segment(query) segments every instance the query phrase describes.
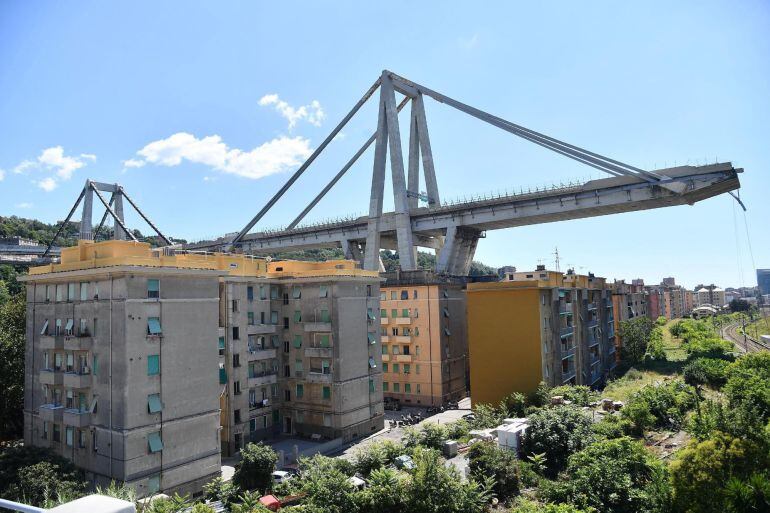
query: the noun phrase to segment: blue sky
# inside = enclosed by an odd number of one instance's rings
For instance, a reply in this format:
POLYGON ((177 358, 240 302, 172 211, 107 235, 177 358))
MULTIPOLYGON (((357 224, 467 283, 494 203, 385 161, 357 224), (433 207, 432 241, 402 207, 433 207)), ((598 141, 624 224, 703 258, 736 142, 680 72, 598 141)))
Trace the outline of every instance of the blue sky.
MULTIPOLYGON (((643 168, 729 160, 743 168, 741 196, 749 208, 746 219, 727 195, 687 206, 490 232, 480 244, 476 258, 492 266, 515 265, 526 270, 541 262, 551 266, 557 245, 563 264, 611 278, 642 277, 653 283, 670 274, 688 287, 705 281, 727 286, 756 284, 753 265, 770 268, 770 133, 770 4, 764 1, 720 2, 550 2, 546 5, 390 2, 366 5, 356 2, 31 2, 3 0, 0 11, 0 212, 53 222, 65 216, 86 178, 121 183, 157 224, 170 235, 194 240, 240 229, 386 68, 462 101, 528 127, 643 168)), ((425 102, 440 190, 444 198, 599 176, 588 168, 470 118, 429 99, 425 102)), ((376 127, 374 102, 361 112, 259 226, 274 227, 288 223, 360 146, 376 127)), ((366 212, 373 151, 371 149, 311 214, 310 221, 366 212)), ((129 225, 150 231, 130 214, 129 225)))

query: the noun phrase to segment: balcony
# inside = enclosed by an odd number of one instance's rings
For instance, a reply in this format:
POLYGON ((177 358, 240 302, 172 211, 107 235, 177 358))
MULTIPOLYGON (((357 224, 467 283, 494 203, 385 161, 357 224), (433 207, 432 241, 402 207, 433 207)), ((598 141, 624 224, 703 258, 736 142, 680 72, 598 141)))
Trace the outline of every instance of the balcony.
POLYGON ((598 309, 596 303, 588 303, 587 306, 587 310, 590 311, 598 309))
POLYGON ((588 347, 593 347, 599 344, 599 341, 593 333, 589 333, 588 339, 588 347))
POLYGON ((411 321, 412 321, 411 317, 399 317, 395 319, 395 324, 398 325, 411 325, 411 321))
POLYGON ((380 324, 383 325, 387 325, 388 323, 389 322, 387 317, 381 317, 380 320, 380 324))
POLYGON ((559 311, 560 315, 572 315, 572 303, 570 302, 564 302, 566 303, 561 303, 559 307, 559 311))
POLYGON ((306 378, 307 383, 321 383, 328 384, 332 382, 332 377, 331 373, 324 373, 319 370, 315 370, 311 369, 306 378))
POLYGON ((263 400, 258 400, 255 402, 250 402, 249 405, 249 409, 252 410, 256 410, 265 408, 269 406, 270 406, 269 399, 261 399, 263 400))
POLYGON ((574 367, 565 371, 566 370, 562 370, 562 378, 564 384, 576 376, 576 373, 574 367))
POLYGON ((333 347, 308 347, 304 349, 304 357, 327 358, 333 358, 333 347))
POLYGON ((57 371, 50 369, 45 369, 40 372, 39 379, 40 383, 44 385, 62 385, 64 382, 64 374, 61 370, 57 371))
POLYGON ((274 348, 265 349, 257 348, 248 350, 247 360, 250 361, 256 360, 271 359, 276 358, 276 349, 274 348))
POLYGON ((392 361, 397 362, 403 362, 408 363, 412 362, 412 355, 403 354, 399 354, 397 355, 393 355, 393 357, 392 361))
POLYGON ((276 324, 255 324, 253 325, 247 325, 246 331, 248 335, 275 334, 276 332, 276 324))
POLYGON ((69 350, 85 350, 83 351, 91 350, 93 346, 93 338, 89 335, 82 336, 67 336, 63 337, 63 343, 64 349, 69 350))
POLYGON ((248 378, 248 386, 252 387, 270 384, 275 384, 277 380, 276 372, 267 372, 263 373, 257 374, 248 378))
POLYGON ((304 332, 332 332, 331 322, 308 322, 304 324, 304 332))
POLYGON ((573 335, 574 333, 574 326, 568 326, 560 329, 560 337, 562 338, 573 335))
POLYGON ((411 336, 405 335, 399 335, 397 336, 391 336, 390 338, 390 342, 405 344, 407 344, 411 343, 411 336))
POLYGON ((41 335, 39 344, 40 350, 64 349, 63 337, 61 336, 56 337, 52 335, 41 335))
POLYGON ((384 362, 388 362, 392 359, 391 358, 389 354, 383 354, 382 357, 382 361, 384 362))
POLYGON ((598 325, 598 321, 595 319, 591 320, 588 320, 586 323, 586 327, 589 329, 591 329, 597 326, 598 325))
POLYGON ((91 386, 92 382, 92 375, 89 373, 84 373, 68 372, 64 373, 63 380, 63 386, 71 388, 86 388, 91 386))
POLYGON ((61 422, 63 417, 64 407, 59 404, 44 404, 39 407, 39 417, 43 420, 53 422, 61 422))
POLYGON ((573 343, 573 345, 566 345, 562 344, 561 347, 561 354, 562 358, 570 357, 571 356, 575 354, 575 351, 576 347, 573 343))
POLYGON ((91 412, 87 411, 83 411, 76 409, 65 409, 63 413, 63 420, 64 424, 71 426, 78 427, 85 427, 91 424, 91 412))

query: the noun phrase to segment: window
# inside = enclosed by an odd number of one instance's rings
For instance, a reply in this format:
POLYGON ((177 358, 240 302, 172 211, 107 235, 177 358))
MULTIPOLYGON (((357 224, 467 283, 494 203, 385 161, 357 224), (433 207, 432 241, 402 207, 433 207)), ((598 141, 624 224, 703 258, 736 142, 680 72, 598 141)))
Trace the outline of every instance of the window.
POLYGON ((400 365, 397 363, 393 363, 392 366, 392 372, 397 374, 398 373, 400 372, 400 365))
POLYGON ((296 390, 295 394, 296 398, 302 398, 304 394, 304 388, 303 384, 299 383, 296 386, 296 390))
POLYGON ((409 374, 410 372, 410 364, 404 364, 403 366, 403 370, 405 374, 409 374))
POLYGON ((407 383, 404 386, 404 392, 408 394, 412 393, 411 392, 411 384, 407 383))
POLYGON ((160 284, 158 279, 147 279, 147 298, 159 298, 159 288, 160 284))
POLYGON ((388 371, 388 364, 387 362, 383 362, 382 365, 382 371, 383 373, 387 373, 388 371))
POLYGON ((250 432, 254 432, 258 429, 257 428, 256 418, 251 418, 249 422, 249 428, 250 432))
POLYGON ((326 323, 327 323, 331 322, 330 317, 329 311, 325 309, 322 309, 320 313, 321 322, 326 323))
POLYGON ((407 318, 411 317, 410 316, 409 309, 403 309, 402 312, 402 317, 407 318))
POLYGON ((235 367, 240 367, 240 362, 239 353, 234 353, 232 357, 233 362, 232 365, 235 369, 235 367))
POLYGON ((63 356, 62 353, 55 353, 54 362, 54 369, 58 371, 59 370, 61 370, 62 366, 62 360, 63 356))
POLYGON ((292 287, 292 298, 295 299, 300 299, 301 297, 301 289, 300 287, 295 285, 295 286, 292 287))
POLYGON ((330 399, 331 395, 331 390, 329 386, 323 386, 322 389, 322 398, 325 399, 330 399))
POLYGON ((233 384, 233 391, 234 395, 240 395, 242 391, 241 392, 241 388, 240 381, 234 381, 233 384))
POLYGON ((375 333, 368 332, 367 335, 367 340, 370 345, 376 343, 376 337, 375 333))
POLYGON ((399 335, 399 331, 398 328, 392 328, 392 334, 393 336, 397 336, 399 335))
POLYGON ((332 416, 329 414, 324 414, 323 418, 323 422, 325 427, 331 427, 332 423, 332 416))
POLYGON ((59 302, 63 301, 64 291, 64 285, 60 284, 58 284, 54 287, 56 287, 56 301, 59 302))
POLYGON ((219 337, 218 344, 219 356, 224 356, 225 352, 225 337, 219 337))
POLYGON ((160 319, 157 317, 148 317, 148 334, 158 336, 162 334, 160 319))
POLYGON ((400 353, 400 347, 396 345, 393 345, 392 348, 392 354, 397 355, 400 353))
POLYGON ((449 318, 450 316, 448 308, 444 307, 442 311, 445 318, 449 318))
POLYGON ((163 445, 160 432, 154 432, 149 434, 148 435, 148 445, 150 453, 155 453, 159 452, 163 450, 163 445))
POLYGON ((396 318, 398 317, 398 313, 397 309, 392 309, 391 312, 391 316, 392 318, 396 318))
POLYGON ((284 341, 284 352, 287 353, 289 352, 289 341, 284 341))
POLYGON ((417 308, 416 307, 413 311, 413 318, 419 318, 419 313, 417 308))
POLYGON ((87 282, 84 282, 80 283, 80 300, 85 302, 88 298, 88 284, 87 282))
POLYGON ((83 318, 82 318, 81 318, 79 322, 79 335, 82 336, 88 336, 87 319, 83 318))
POLYGON ((298 376, 302 376, 303 368, 303 361, 300 359, 296 359, 295 362, 295 375, 298 376))
POLYGON ((67 300, 70 301, 74 301, 74 300, 76 296, 76 284, 74 283, 70 283, 68 284, 67 293, 67 300))
POLYGON ((388 346, 384 344, 381 347, 381 354, 386 355, 388 354, 388 346))
POLYGON ((288 389, 287 388, 284 392, 284 400, 288 402, 289 401, 291 401, 291 391, 288 389))
POLYGON ((324 298, 328 297, 328 286, 324 285, 321 285, 319 288, 319 296, 320 298, 324 298))
POLYGON ((418 382, 416 385, 416 393, 419 394, 421 393, 420 385, 418 382))
POLYGON ((45 301, 50 303, 51 297, 50 285, 45 285, 45 301))
POLYGON ((43 422, 42 438, 44 439, 48 439, 49 435, 49 423, 46 421, 43 422))
POLYGON ((383 381, 382 388, 383 392, 388 392, 389 388, 389 386, 388 382, 383 381))
POLYGON ((445 327, 444 330, 444 332, 446 336, 450 336, 451 334, 451 332, 448 327, 445 327))
POLYGON ((235 326, 237 327, 232 327, 232 339, 235 340, 239 340, 239 327, 235 326))
POLYGON ((236 409, 235 411, 234 409, 234 423, 239 424, 237 423, 241 423, 241 413, 240 409, 236 409))
POLYGON ((92 373, 94 376, 98 375, 98 359, 97 355, 93 355, 92 360, 92 373))
POLYGON ((249 301, 253 301, 254 297, 254 290, 253 286, 247 286, 247 300, 249 301))
POLYGON ((415 290, 413 290, 413 299, 418 299, 418 292, 415 288, 415 290))
POLYGON ((420 364, 416 364, 415 366, 415 370, 416 374, 420 374, 420 364))
POLYGON ((395 393, 399 393, 400 391, 400 383, 393 383, 393 392, 395 393))
POLYGON ((266 300, 267 298, 267 291, 264 285, 260 285, 259 288, 259 295, 261 300, 266 300))
POLYGON ((62 320, 60 319, 56 319, 55 322, 55 329, 54 334, 57 336, 61 334, 62 322, 62 320))
POLYGON ((380 317, 383 318, 387 318, 387 310, 385 309, 381 309, 380 312, 380 317))
POLYGON ((297 323, 301 322, 302 320, 302 314, 300 310, 295 310, 294 315, 294 322, 297 323))
POLYGON ((47 335, 48 333, 49 320, 47 319, 46 318, 41 329, 40 334, 41 335, 47 335))
POLYGON ((374 321, 375 319, 374 313, 372 308, 367 308, 367 319, 370 321, 374 321))
POLYGON ((65 335, 72 335, 73 333, 74 323, 74 319, 67 319, 67 322, 65 328, 65 335))
POLYGON ((374 393, 376 390, 376 388, 374 380, 370 378, 369 381, 369 391, 370 393, 374 393))
POLYGON ((52 434, 52 440, 55 442, 60 442, 61 440, 60 431, 61 429, 59 424, 54 423, 53 425, 52 434))
POLYGON ((232 312, 238 312, 239 310, 239 304, 238 306, 239 301, 237 299, 233 299, 231 302, 231 308, 232 312))
POLYGON ((376 363, 373 357, 369 357, 368 362, 370 370, 371 369, 373 369, 377 367, 376 363))
POLYGON ((402 350, 404 355, 409 355, 410 353, 410 348, 408 345, 404 345, 402 350))
POLYGON ((279 298, 279 291, 277 287, 270 287, 270 298, 274 300, 279 298))
POLYGON ((328 348, 329 346, 329 335, 327 334, 323 334, 319 336, 319 341, 320 347, 324 348, 328 348))
POLYGON ((448 298, 449 296, 449 294, 447 290, 443 290, 442 293, 442 294, 444 298, 448 298))
POLYGON ((402 300, 407 300, 409 299, 409 295, 407 290, 402 290, 400 294, 401 301, 402 300))
POLYGON ((396 300, 397 298, 397 292, 395 291, 391 291, 391 300, 396 300))
POLYGON ((157 375, 160 373, 160 355, 149 355, 147 358, 147 370, 148 376, 157 375))
POLYGON ((322 373, 327 375, 330 374, 330 365, 329 361, 325 360, 322 360, 322 373))
POLYGON ((161 411, 162 407, 160 398, 160 394, 157 393, 148 395, 148 413, 157 413, 161 411))
POLYGON ((295 335, 294 338, 293 344, 294 348, 301 348, 302 346, 302 336, 300 335, 295 335))
POLYGON ((274 325, 278 324, 278 312, 276 311, 271 311, 270 323, 274 325))
POLYGON ((74 372, 74 354, 72 353, 67 353, 66 358, 66 371, 69 372, 74 372))
POLYGON ((387 300, 387 295, 386 291, 381 291, 380 294, 380 300, 383 301, 387 300))
POLYGON ((66 431, 65 432, 66 436, 65 441, 67 446, 72 447, 74 442, 74 428, 72 427, 66 427, 66 431))

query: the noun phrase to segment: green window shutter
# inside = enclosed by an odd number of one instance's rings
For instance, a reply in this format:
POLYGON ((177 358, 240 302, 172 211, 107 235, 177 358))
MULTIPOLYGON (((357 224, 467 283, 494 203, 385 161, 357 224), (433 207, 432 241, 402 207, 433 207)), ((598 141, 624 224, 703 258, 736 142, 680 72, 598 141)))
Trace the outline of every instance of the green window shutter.
POLYGON ((248 312, 247 314, 248 324, 250 325, 254 325, 255 323, 255 321, 254 312, 248 312))
POLYGON ((260 284, 259 289, 259 295, 261 300, 263 300, 267 299, 266 291, 264 286, 260 284))
POLYGON ((388 392, 389 388, 389 386, 388 382, 384 382, 384 380, 382 386, 383 392, 388 392))
POLYGON ((374 393, 376 390, 375 384, 374 380, 370 378, 369 381, 369 389, 370 393, 374 393))
POLYGON ((419 336, 419 327, 414 327, 414 336, 419 336))
POLYGON ((328 297, 328 286, 324 285, 321 285, 319 288, 319 297, 324 298, 328 297))
POLYGON ((373 369, 376 368, 376 363, 373 357, 369 357, 368 361, 369 367, 369 368, 373 369))
POLYGON ((403 370, 405 374, 411 373, 410 372, 410 364, 404 364, 403 366, 403 370))
POLYGON ((391 312, 391 316, 392 318, 396 318, 398 317, 398 313, 397 309, 392 309, 391 312))
POLYGON ((296 359, 295 362, 295 371, 298 372, 302 372, 303 370, 303 363, 301 359, 296 359))
POLYGON ((329 311, 324 309, 325 310, 321 310, 321 322, 327 323, 331 322, 330 320, 330 316, 329 311))
POLYGON ((225 348, 225 338, 223 337, 219 337, 218 342, 218 347, 220 350, 224 350, 225 348))
POLYGON ((295 348, 301 348, 302 346, 302 336, 300 335, 295 335, 294 338, 293 344, 295 348))
POLYGON ((157 413, 161 411, 162 407, 160 398, 160 394, 152 394, 148 395, 148 413, 157 413))
POLYGON ((149 317, 148 320, 148 334, 153 335, 159 335, 162 333, 161 326, 159 318, 155 317, 149 317))
POLYGON ((375 320, 375 317, 372 308, 367 308, 367 319, 370 320, 375 320))
POLYGON ((296 387, 296 398, 300 398, 303 397, 304 393, 304 388, 303 384, 297 384, 296 387))
POLYGON ((300 299, 301 297, 301 288, 298 286, 293 286, 292 291, 292 297, 295 299, 300 299))
POLYGON ((320 338, 320 346, 324 348, 325 348, 329 347, 329 335, 327 334, 322 334, 324 335, 320 335, 319 340, 320 338))
POLYGON ((302 315, 300 310, 296 310, 294 313, 294 322, 301 322, 302 318, 302 315))
POLYGON ((147 357, 147 361, 148 371, 147 369, 148 376, 158 375, 160 371, 160 359, 159 355, 150 355, 147 357))
POLYGON ((98 359, 97 355, 93 355, 92 362, 92 372, 94 376, 98 375, 98 359))
POLYGON ((220 367, 219 372, 219 383, 222 384, 226 384, 227 382, 227 376, 226 369, 220 367))
POLYGON ((330 372, 330 366, 329 361, 325 360, 322 360, 322 373, 325 374, 329 374, 330 372))
POLYGON ((331 390, 330 387, 326 386, 323 386, 322 391, 322 395, 323 399, 330 399, 331 394, 331 390))
POLYGON ((387 310, 385 309, 381 309, 380 312, 380 317, 382 318, 386 318, 387 316, 387 310))
POLYGON ((367 339, 369 344, 375 344, 376 342, 376 338, 374 333, 369 332, 368 334, 367 332, 367 339))
POLYGON ((393 391, 396 393, 400 392, 400 383, 394 383, 393 386, 393 391))
POLYGON ((147 279, 147 298, 159 298, 159 279, 147 279))
POLYGON ((407 318, 409 317, 409 309, 403 309, 402 312, 402 317, 407 318))
POLYGON ((155 453, 159 452, 163 450, 163 443, 161 437, 160 432, 153 432, 148 435, 148 443, 149 449, 151 453, 155 453))
POLYGON ((416 374, 420 374, 420 364, 416 364, 416 370, 415 368, 416 374))
POLYGON ((382 345, 381 350, 381 354, 386 355, 388 354, 388 346, 386 345, 382 345))
POLYGON ((407 393, 411 393, 411 384, 407 383, 404 386, 404 392, 407 393))
POLYGON ((392 366, 392 372, 395 373, 399 373, 400 371, 399 364, 397 363, 393 363, 392 366))
POLYGON ((385 362, 384 361, 382 365, 383 373, 387 373, 388 371, 388 363, 385 362))

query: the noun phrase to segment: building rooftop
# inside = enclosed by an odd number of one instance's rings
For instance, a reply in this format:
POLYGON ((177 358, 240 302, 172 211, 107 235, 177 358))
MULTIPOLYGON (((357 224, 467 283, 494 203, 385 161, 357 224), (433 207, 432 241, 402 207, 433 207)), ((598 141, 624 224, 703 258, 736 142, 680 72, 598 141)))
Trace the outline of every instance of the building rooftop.
POLYGON ((147 243, 117 240, 99 242, 80 240, 77 246, 62 248, 60 263, 29 268, 29 276, 36 276, 64 272, 124 266, 139 267, 219 271, 224 275, 240 277, 271 277, 275 278, 328 276, 335 275, 370 277, 379 277, 377 272, 360 270, 357 262, 350 260, 335 260, 320 262, 290 261, 272 261, 268 259, 241 254, 194 252, 175 250, 171 248, 153 248, 147 243))

